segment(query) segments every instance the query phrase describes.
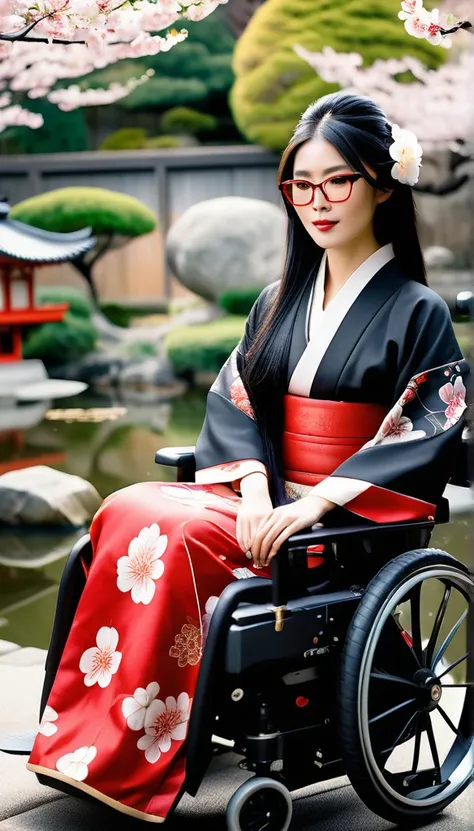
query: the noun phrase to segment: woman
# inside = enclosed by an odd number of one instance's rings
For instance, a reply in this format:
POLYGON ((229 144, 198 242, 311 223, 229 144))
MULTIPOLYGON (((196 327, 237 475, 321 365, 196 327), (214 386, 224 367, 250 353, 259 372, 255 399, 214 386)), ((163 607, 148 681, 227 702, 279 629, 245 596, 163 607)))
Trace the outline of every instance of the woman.
POLYGON ((185 736, 201 655, 212 611, 222 590, 232 579, 257 574, 270 576, 269 563, 287 536, 340 511, 375 521, 433 517, 461 438, 467 368, 456 341, 446 303, 427 287, 410 183, 417 180, 421 151, 413 135, 390 127, 382 111, 370 99, 337 93, 318 100, 303 115, 281 160, 278 178, 288 216, 288 250, 282 281, 263 290, 250 313, 245 333, 209 392, 205 422, 196 446, 197 484, 140 483, 107 497, 92 524, 93 560, 28 768, 60 780, 130 815, 154 822, 162 821, 176 802, 185 776, 185 736))

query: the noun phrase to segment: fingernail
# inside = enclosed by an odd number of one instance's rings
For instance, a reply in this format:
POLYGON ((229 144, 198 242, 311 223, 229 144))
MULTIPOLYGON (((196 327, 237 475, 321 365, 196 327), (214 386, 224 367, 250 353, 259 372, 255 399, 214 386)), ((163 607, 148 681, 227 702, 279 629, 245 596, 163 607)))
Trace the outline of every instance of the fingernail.
POLYGON ((252 559, 252 555, 250 551, 247 551, 245 556, 249 559, 252 559))

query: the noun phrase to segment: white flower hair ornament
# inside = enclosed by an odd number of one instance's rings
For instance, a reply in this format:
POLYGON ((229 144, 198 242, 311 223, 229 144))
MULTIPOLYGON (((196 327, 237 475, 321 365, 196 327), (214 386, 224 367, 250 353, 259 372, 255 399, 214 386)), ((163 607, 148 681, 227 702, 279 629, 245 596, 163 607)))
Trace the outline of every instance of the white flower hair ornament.
POLYGON ((403 184, 407 184, 412 186, 418 182, 423 150, 417 139, 416 135, 411 131, 401 128, 396 124, 392 124, 392 134, 393 142, 388 149, 391 157, 395 162, 391 170, 392 177, 403 184))

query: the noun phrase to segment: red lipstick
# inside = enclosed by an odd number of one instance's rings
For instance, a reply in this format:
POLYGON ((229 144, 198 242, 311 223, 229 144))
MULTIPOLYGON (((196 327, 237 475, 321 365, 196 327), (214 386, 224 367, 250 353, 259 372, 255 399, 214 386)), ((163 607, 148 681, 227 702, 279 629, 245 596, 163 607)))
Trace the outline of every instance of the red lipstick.
POLYGON ((323 220, 321 221, 316 221, 312 223, 318 230, 323 231, 327 231, 334 227, 337 223, 338 222, 331 222, 327 220, 323 220))

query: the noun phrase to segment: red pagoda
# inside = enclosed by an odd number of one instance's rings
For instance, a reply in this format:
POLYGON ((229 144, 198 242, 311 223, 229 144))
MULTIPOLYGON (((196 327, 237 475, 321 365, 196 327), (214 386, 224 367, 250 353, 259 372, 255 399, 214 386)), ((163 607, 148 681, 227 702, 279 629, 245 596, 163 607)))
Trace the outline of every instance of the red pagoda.
POLYGON ((89 228, 71 233, 55 233, 42 230, 8 218, 10 207, 5 201, 0 201, 0 364, 9 362, 20 361, 22 357, 22 327, 29 325, 62 320, 68 308, 68 303, 36 306, 34 296, 34 272, 36 267, 47 264, 60 263, 73 260, 82 255, 93 247, 96 241, 89 228))

